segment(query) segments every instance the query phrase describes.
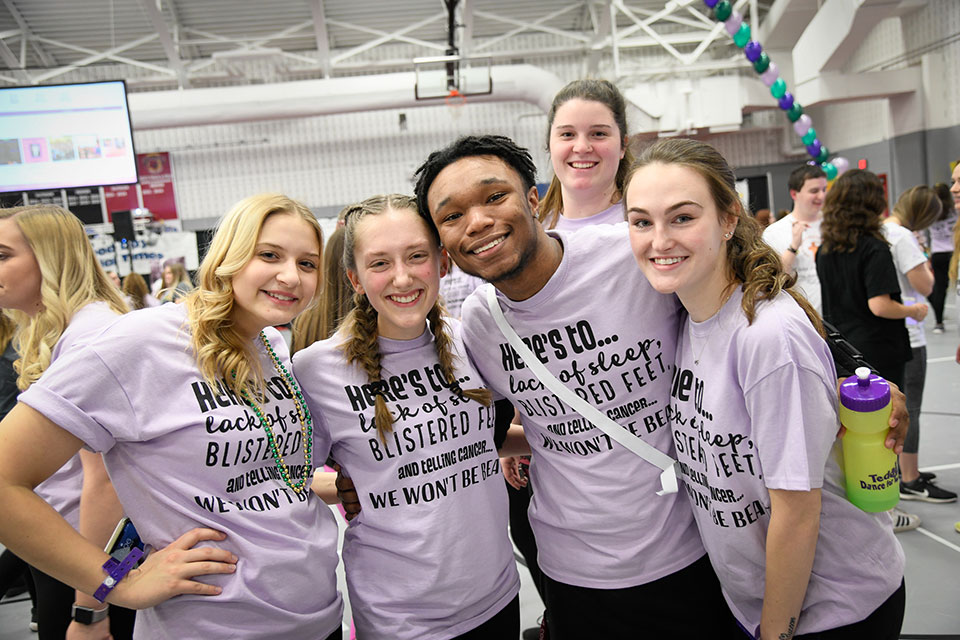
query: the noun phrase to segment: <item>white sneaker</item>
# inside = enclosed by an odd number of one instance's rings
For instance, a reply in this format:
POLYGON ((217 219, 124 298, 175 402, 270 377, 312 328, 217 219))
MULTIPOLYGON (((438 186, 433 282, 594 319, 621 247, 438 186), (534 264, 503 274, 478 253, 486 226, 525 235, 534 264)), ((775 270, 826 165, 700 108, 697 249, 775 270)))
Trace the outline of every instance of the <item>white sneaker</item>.
POLYGON ((905 512, 897 508, 893 508, 890 513, 893 519, 893 528, 895 533, 913 530, 919 527, 921 523, 921 518, 917 515, 905 512))

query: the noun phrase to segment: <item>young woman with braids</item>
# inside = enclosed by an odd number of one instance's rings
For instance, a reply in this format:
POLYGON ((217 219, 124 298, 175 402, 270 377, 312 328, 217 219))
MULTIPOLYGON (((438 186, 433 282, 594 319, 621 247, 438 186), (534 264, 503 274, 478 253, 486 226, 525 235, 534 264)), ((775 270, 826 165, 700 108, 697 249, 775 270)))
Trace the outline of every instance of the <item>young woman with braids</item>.
MULTIPOLYGON (((341 638, 342 599, 336 589, 336 524, 330 512, 309 490, 313 459, 325 459, 329 447, 321 435, 314 441, 313 422, 292 376, 286 346, 273 326, 288 322, 314 299, 322 244, 320 226, 308 208, 281 195, 263 194, 240 201, 223 219, 200 269, 200 286, 182 302, 123 315, 83 346, 62 355, 20 396, 20 402, 0 425, 0 501, 6 509, 0 523, 0 541, 29 563, 85 593, 99 595, 99 599, 137 609, 137 634, 145 638, 341 638), (105 575, 103 546, 83 538, 31 491, 82 447, 101 453, 123 508, 152 552, 141 566, 123 575, 105 575)), ((45 297, 32 303, 49 308, 45 297)), ((25 368, 20 376, 38 374, 25 368)))
POLYGON ((822 323, 813 308, 793 288, 796 279, 784 273, 777 254, 762 242, 760 226, 746 213, 734 189, 734 174, 720 154, 706 143, 672 138, 655 144, 642 154, 627 180, 626 201, 631 247, 641 269, 657 292, 677 294, 687 314, 680 331, 669 411, 675 447, 700 533, 729 605, 742 626, 755 638, 850 638, 897 639, 904 611, 903 553, 893 535, 887 514, 867 514, 846 501, 837 459, 836 374, 831 354, 821 335, 822 323))
POLYGON ((395 194, 372 197, 354 206, 345 219, 343 261, 354 290, 354 306, 334 336, 297 352, 293 363, 309 406, 332 441, 332 456, 356 485, 362 510, 346 530, 342 552, 357 637, 408 640, 515 638, 519 635, 518 574, 507 532, 507 507, 494 438, 495 423, 513 417, 509 403, 492 406, 490 393, 466 359, 461 342, 459 322, 447 316, 438 300, 439 280, 448 265, 437 235, 419 216, 414 198, 395 194))

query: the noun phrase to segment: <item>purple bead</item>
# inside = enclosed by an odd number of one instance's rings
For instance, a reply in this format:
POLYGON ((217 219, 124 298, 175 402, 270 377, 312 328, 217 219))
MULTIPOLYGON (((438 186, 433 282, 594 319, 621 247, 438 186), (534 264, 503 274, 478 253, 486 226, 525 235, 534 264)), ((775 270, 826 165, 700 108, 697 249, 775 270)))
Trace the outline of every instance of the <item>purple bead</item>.
POLYGON ((771 62, 768 68, 760 77, 764 84, 769 87, 774 83, 779 76, 779 71, 777 65, 773 62, 771 62))
POLYGON ((793 106, 794 100, 792 93, 786 92, 778 101, 779 108, 785 111, 789 110, 793 106))
POLYGON ((815 139, 810 145, 806 145, 806 149, 811 157, 816 158, 819 156, 822 147, 820 141, 815 139))
POLYGON ((703 1, 707 8, 713 9, 719 1, 720 0, 703 0, 703 1))
POLYGON ((739 31, 743 18, 739 12, 733 11, 730 17, 724 22, 726 30, 731 37, 735 35, 739 31))
POLYGON ((754 41, 750 41, 745 45, 744 50, 745 55, 747 59, 751 62, 755 62, 759 58, 762 51, 762 47, 759 42, 754 41))
POLYGON ((809 130, 812 125, 812 121, 808 114, 802 114, 798 119, 793 125, 794 129, 798 136, 802 136, 809 130))

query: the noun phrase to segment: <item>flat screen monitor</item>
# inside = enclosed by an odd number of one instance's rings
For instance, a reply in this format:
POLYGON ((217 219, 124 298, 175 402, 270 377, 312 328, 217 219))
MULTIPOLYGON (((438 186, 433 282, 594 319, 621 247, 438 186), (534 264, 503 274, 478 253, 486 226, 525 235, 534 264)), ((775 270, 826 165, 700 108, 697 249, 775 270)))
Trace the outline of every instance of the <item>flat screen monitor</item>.
POLYGON ((131 124, 124 81, 0 88, 0 192, 23 191, 136 183, 138 179, 131 124))

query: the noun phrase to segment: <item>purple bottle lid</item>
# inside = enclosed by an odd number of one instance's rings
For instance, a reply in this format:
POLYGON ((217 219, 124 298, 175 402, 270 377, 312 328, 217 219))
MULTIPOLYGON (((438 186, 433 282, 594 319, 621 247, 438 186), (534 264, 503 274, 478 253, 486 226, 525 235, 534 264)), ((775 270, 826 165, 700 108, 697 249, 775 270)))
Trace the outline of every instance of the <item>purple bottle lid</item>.
POLYGON ((841 384, 839 395, 842 406, 850 410, 865 413, 880 410, 890 402, 890 388, 886 380, 879 376, 871 373, 870 369, 866 367, 860 367, 855 370, 856 375, 848 377, 841 384))

